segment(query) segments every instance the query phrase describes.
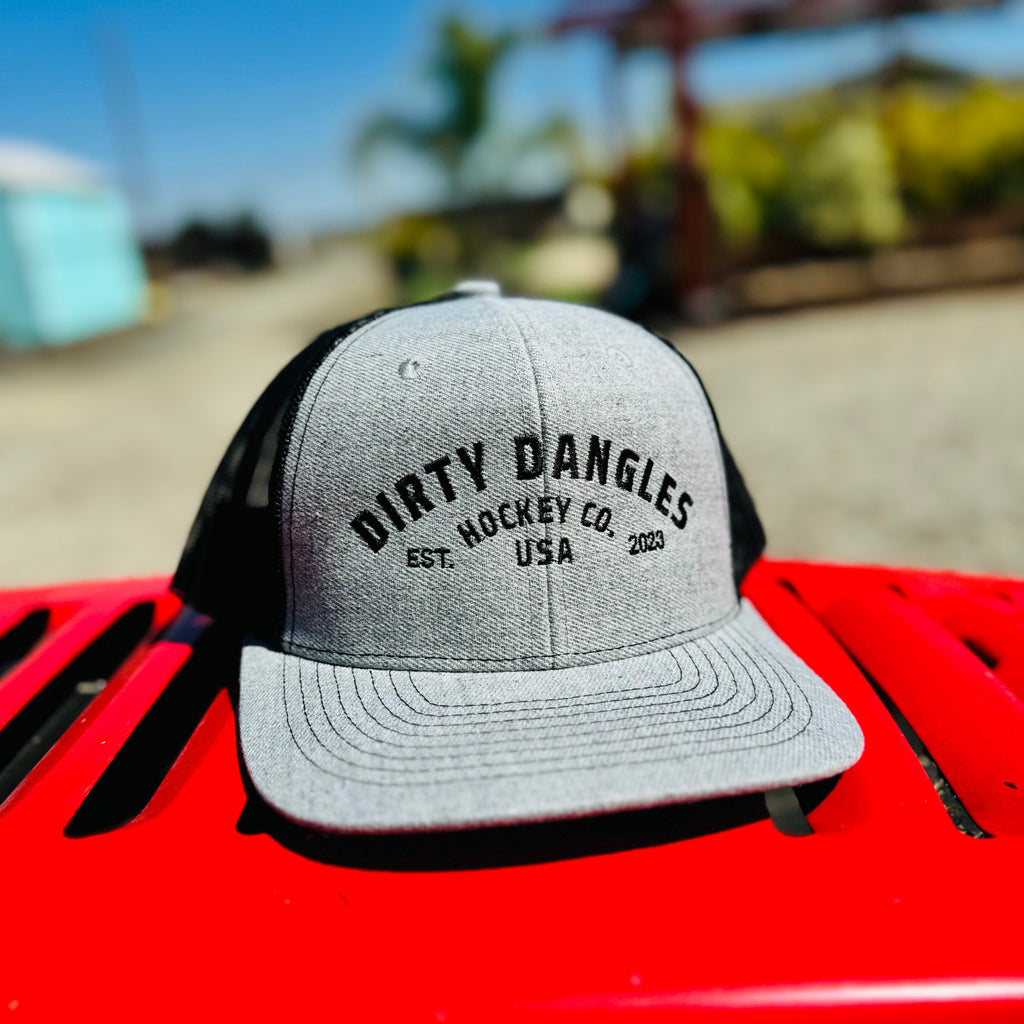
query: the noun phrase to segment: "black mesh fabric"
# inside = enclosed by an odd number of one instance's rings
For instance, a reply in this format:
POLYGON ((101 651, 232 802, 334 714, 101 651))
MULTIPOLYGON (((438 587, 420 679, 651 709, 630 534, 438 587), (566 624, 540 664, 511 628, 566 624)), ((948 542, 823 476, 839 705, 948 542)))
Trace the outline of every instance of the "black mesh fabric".
POLYGON ((349 334, 389 311, 383 310, 323 333, 296 355, 274 378, 251 409, 232 440, 209 485, 191 529, 170 588, 193 607, 228 625, 273 642, 284 606, 279 562, 280 536, 270 486, 290 409, 294 406, 317 367, 330 351, 349 334))
MULTIPOLYGON (((323 360, 346 336, 393 310, 387 308, 320 334, 282 369, 258 399, 233 438, 206 491, 172 581, 172 590, 194 608, 211 616, 220 623, 276 645, 280 640, 285 604, 277 476, 282 460, 278 458, 304 391, 323 360)), ((723 437, 715 415, 725 472, 729 507, 734 581, 737 588, 765 548, 765 535, 751 497, 723 437)), ((666 339, 661 339, 678 358, 688 362, 666 339)), ((447 301, 460 296, 455 292, 430 301, 447 301)))
POLYGON ((765 550, 766 536, 750 493, 723 436, 715 409, 701 377, 693 366, 672 343, 663 337, 658 336, 663 343, 690 368, 699 382, 715 421, 724 466, 729 509, 733 575, 737 590, 753 565, 765 550))
POLYGON ((720 431, 719 435, 724 463, 729 506, 733 570, 734 580, 737 590, 751 568, 764 551, 766 544, 766 536, 752 499, 741 474, 720 431))

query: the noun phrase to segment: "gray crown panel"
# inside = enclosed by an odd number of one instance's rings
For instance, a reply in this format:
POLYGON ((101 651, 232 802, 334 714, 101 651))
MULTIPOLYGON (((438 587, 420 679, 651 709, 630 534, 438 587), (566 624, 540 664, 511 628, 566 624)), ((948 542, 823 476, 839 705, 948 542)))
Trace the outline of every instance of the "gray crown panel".
POLYGON ((284 561, 288 607, 283 648, 290 653, 342 665, 446 671, 536 669, 594 663, 664 649, 706 632, 735 612, 725 485, 716 430, 702 390, 689 368, 647 332, 597 311, 532 301, 476 298, 397 311, 353 334, 322 364, 303 397, 285 455, 282 503, 284 561))

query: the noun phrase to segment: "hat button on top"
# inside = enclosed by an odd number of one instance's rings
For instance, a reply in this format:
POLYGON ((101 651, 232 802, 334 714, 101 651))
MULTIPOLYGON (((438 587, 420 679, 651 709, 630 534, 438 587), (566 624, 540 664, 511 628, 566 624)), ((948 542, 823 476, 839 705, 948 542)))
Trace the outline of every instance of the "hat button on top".
POLYGON ((489 280, 466 280, 456 284, 452 290, 454 293, 464 295, 480 295, 501 296, 501 288, 497 282, 489 280))

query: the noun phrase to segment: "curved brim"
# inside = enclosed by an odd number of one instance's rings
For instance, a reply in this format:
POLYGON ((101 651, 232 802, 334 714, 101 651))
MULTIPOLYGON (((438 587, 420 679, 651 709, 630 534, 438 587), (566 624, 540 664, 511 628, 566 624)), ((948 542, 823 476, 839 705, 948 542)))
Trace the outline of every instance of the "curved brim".
POLYGON ((857 762, 864 740, 853 715, 829 687, 777 638, 746 600, 735 617, 715 632, 661 652, 576 668, 494 673, 453 673, 352 669, 283 654, 255 644, 243 650, 240 693, 241 745, 247 769, 259 793, 287 818, 327 830, 377 832, 435 829, 562 818, 776 788, 833 776, 857 762))

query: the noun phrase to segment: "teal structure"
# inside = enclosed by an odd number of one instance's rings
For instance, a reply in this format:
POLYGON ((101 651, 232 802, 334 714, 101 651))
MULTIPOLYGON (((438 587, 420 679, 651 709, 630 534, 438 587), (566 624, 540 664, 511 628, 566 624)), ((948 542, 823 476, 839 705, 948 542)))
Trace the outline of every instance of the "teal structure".
POLYGON ((0 344, 17 348, 67 344, 89 336, 122 328, 137 322, 143 312, 146 295, 146 279, 140 254, 132 239, 126 207, 115 189, 98 183, 5 182, 0 173, 0 344))

